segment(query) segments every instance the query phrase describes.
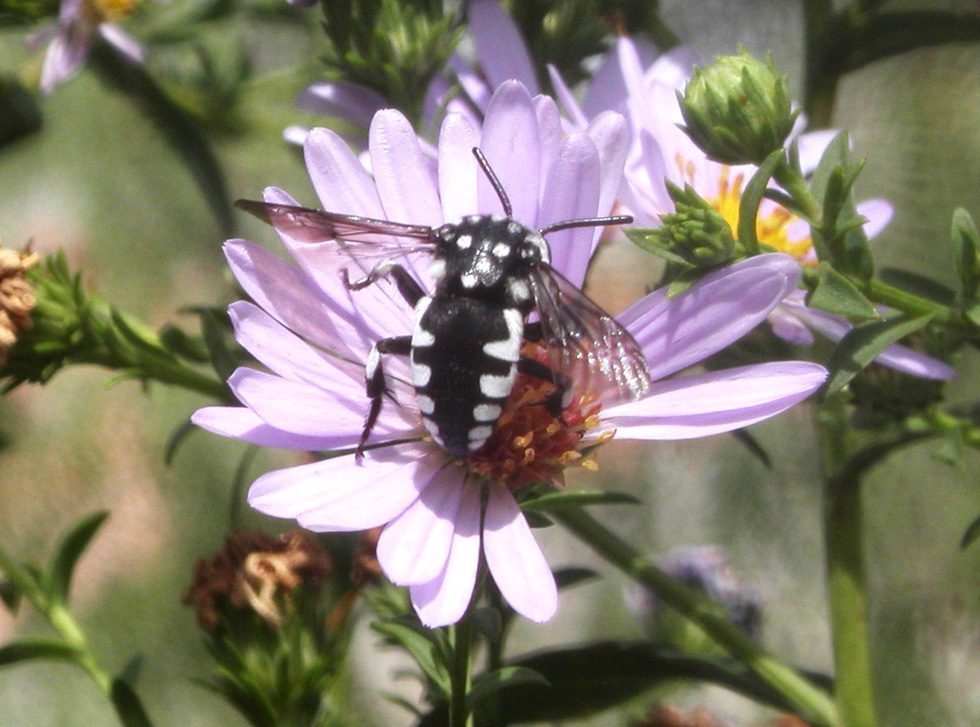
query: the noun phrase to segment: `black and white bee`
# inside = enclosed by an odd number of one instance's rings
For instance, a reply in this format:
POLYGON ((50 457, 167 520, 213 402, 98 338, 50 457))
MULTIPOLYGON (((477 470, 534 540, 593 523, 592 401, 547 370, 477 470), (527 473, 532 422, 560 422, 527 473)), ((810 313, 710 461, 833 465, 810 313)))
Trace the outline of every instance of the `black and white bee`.
POLYGON ((433 439, 453 457, 463 459, 479 451, 489 438, 520 373, 556 384, 555 394, 545 403, 557 417, 568 403, 572 393, 587 390, 609 399, 642 398, 651 383, 644 355, 631 335, 586 295, 551 267, 547 233, 576 227, 601 226, 633 222, 626 216, 559 221, 534 232, 513 218, 509 198, 480 149, 472 150, 501 202, 505 216, 473 215, 435 228, 278 204, 240 200, 235 205, 267 222, 298 242, 336 242, 338 252, 350 256, 366 275, 354 281, 342 273, 348 289, 359 290, 389 276, 416 314, 413 333, 376 341, 366 361, 366 388, 370 405, 357 452, 363 453, 388 391, 381 361, 384 355, 409 356, 411 376, 423 422, 433 439), (435 289, 430 295, 397 259, 416 252, 428 252, 435 289), (548 364, 521 355, 524 342, 542 342, 548 353, 548 364))

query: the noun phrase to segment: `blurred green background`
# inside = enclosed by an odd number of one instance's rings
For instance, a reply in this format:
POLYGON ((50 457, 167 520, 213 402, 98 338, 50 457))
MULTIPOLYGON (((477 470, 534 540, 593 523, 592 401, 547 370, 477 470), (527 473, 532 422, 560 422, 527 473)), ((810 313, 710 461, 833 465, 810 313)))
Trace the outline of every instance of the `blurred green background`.
MULTIPOLYGON (((227 535, 229 488, 241 445, 199 432, 189 439, 170 468, 162 463, 166 439, 205 399, 131 381, 108 389, 106 371, 75 367, 44 387, 24 386, 0 401, 0 435, 10 443, 0 454, 0 537, 6 550, 23 560, 44 561, 58 534, 84 514, 104 507, 112 513, 75 575, 74 609, 105 665, 114 672, 138 655, 142 660, 138 689, 156 725, 241 725, 241 717, 194 683, 212 670, 190 610, 179 603, 196 557, 212 555, 227 535)), ((86 71, 42 101, 44 129, 0 151, 0 232, 5 246, 18 248, 30 239, 41 254, 63 249, 89 287, 152 324, 196 325, 181 306, 227 302, 234 296, 224 271, 219 220, 161 129, 126 96, 86 71)), ((735 567, 764 597, 763 641, 779 656, 809 669, 831 670, 824 583, 817 462, 807 411, 796 410, 752 430, 774 460, 768 471, 731 437, 639 447, 614 442, 600 457, 600 473, 577 478, 572 485, 601 483, 635 492, 646 504, 603 513, 622 535, 656 556, 677 545, 711 543, 725 546, 735 567)), ((875 470, 867 484, 874 665, 883 727, 914 724, 961 727, 980 723, 980 545, 960 553, 959 538, 980 511, 980 477, 975 453, 958 469, 937 462, 926 445, 905 450, 875 470)), ((843 80, 833 123, 851 132, 856 154, 869 160, 858 186, 859 198, 887 197, 897 209, 894 220, 876 242, 878 264, 906 268, 952 284, 947 245, 950 214, 958 205, 980 217, 980 45, 954 44, 911 52, 866 67, 843 80)), ((208 132, 234 197, 255 197, 268 184, 281 185, 307 204, 315 201, 298 153, 281 140, 282 126, 313 120, 293 108, 294 94, 317 75, 317 10, 304 16, 239 19, 214 31, 242 39, 255 67, 229 129, 208 132)), ((665 22, 707 59, 743 44, 756 54, 770 50, 800 97, 802 6, 780 0, 662 1, 665 22)), ((0 727, 117 724, 98 689, 77 668, 47 663, 0 669, 0 727)), ((553 527, 539 534, 553 565, 589 563, 605 574, 601 580, 565 593, 559 615, 543 628, 523 623, 513 642, 531 648, 601 636, 638 636, 639 628, 622 603, 622 579, 553 527)), ((383 702, 382 691, 412 688, 392 679, 403 662, 376 650, 376 636, 360 629, 349 675, 356 724, 408 725, 411 717, 383 702)), ((594 274, 599 301, 616 310, 643 293, 649 260, 626 246, 606 250, 594 274)), ((0 71, 12 72, 41 58, 23 47, 24 28, 0 28, 0 71)), ((758 714, 743 700, 713 690, 699 690, 682 697, 693 705, 708 699, 719 713, 748 724, 758 714)), ((47 629, 26 607, 16 619, 0 609, 0 642, 47 629)), ((968 353, 950 390, 956 400, 976 398, 980 361, 968 353)), ((263 451, 252 465, 252 476, 293 460, 285 454, 263 451)), ((243 236, 274 246, 271 232, 236 215, 243 236)), ((625 724, 622 713, 592 719, 594 725, 625 724)), ((976 9, 976 2, 930 3, 929 7, 976 9)))

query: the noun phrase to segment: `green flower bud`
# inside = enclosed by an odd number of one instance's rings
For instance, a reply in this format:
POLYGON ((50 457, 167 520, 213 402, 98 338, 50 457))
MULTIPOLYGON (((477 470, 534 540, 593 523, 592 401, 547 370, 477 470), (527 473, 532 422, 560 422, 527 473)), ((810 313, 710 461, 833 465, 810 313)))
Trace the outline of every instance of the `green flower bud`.
POLYGON ((681 127, 712 160, 728 164, 762 163, 767 156, 784 145, 792 129, 798 111, 792 111, 786 76, 778 73, 769 54, 764 63, 750 55, 743 47, 736 56, 719 57, 715 65, 696 69, 694 75, 678 98, 686 126, 681 127))
POLYGON ((668 182, 668 190, 675 203, 675 213, 661 216, 662 226, 651 233, 650 241, 658 247, 680 258, 685 262, 696 267, 713 267, 727 263, 741 256, 739 244, 734 237, 730 226, 723 216, 718 212, 691 187, 680 188, 668 182))

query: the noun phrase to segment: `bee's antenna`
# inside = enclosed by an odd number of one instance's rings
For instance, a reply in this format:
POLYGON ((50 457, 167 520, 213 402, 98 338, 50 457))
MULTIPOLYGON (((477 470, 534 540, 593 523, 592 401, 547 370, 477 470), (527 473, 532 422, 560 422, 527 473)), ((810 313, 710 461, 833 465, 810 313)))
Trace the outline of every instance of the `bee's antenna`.
POLYGON ((513 216, 513 209, 510 201, 502 185, 490 166, 488 161, 481 150, 477 147, 473 147, 472 151, 478 162, 481 168, 486 175, 498 197, 503 207, 506 216, 509 218, 513 216))
POLYGON ((633 222, 633 217, 625 215, 623 216, 616 216, 570 220, 553 223, 539 230, 538 233, 543 235, 560 230, 579 227, 600 226, 604 226, 620 224, 629 224, 633 222))

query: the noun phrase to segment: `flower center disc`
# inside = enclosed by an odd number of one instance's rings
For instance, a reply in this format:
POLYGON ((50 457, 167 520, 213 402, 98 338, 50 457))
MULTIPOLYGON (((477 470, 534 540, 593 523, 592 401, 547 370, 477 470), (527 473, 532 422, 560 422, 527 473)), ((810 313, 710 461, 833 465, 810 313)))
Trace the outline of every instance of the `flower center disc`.
MULTIPOLYGON (((584 435, 599 424, 600 405, 587 395, 576 392, 558 417, 552 416, 548 399, 558 390, 555 385, 535 377, 519 374, 513 390, 491 436, 480 450, 466 459, 466 467, 475 475, 494 480, 515 491, 537 482, 545 482, 560 485, 564 483, 563 473, 565 468, 573 464, 595 470, 596 466, 593 457, 584 457, 579 446, 584 435)), ((521 354, 547 363, 546 353, 539 344, 526 344, 521 354)))

